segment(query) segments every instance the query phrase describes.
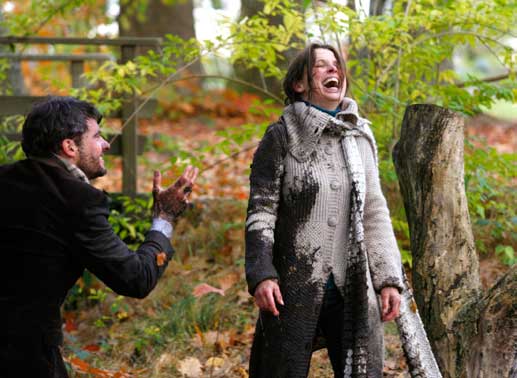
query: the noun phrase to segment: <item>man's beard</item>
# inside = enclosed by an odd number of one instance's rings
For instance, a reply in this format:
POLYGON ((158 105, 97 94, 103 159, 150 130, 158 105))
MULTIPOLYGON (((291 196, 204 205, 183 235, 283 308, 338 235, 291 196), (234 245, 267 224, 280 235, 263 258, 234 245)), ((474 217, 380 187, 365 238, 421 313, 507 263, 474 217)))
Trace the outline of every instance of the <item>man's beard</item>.
POLYGON ((77 164, 78 168, 82 170, 88 179, 91 180, 105 175, 107 172, 106 168, 101 166, 100 161, 100 157, 95 158, 91 156, 85 156, 85 154, 80 151, 79 157, 80 157, 79 161, 77 164))

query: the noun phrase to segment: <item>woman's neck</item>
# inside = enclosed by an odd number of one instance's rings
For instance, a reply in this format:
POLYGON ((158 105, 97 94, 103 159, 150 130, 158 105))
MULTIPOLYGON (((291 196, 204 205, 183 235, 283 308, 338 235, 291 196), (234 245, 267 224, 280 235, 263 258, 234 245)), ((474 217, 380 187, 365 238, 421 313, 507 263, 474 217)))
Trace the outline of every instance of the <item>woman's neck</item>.
POLYGON ((340 109, 340 107, 338 106, 333 110, 324 108, 320 106, 314 104, 307 101, 303 101, 309 106, 311 106, 317 109, 334 117, 339 113, 340 109))

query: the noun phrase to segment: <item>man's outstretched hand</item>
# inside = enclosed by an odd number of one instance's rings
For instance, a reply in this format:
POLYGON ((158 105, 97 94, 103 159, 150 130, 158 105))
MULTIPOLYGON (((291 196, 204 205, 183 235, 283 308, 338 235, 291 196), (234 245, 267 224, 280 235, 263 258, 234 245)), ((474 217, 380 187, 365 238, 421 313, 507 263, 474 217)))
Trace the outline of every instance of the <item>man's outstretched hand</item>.
POLYGON ((161 189, 161 174, 158 170, 154 172, 153 185, 153 218, 159 217, 172 223, 186 208, 189 202, 188 198, 191 192, 196 178, 198 174, 198 168, 188 166, 183 173, 174 184, 165 189, 161 189))

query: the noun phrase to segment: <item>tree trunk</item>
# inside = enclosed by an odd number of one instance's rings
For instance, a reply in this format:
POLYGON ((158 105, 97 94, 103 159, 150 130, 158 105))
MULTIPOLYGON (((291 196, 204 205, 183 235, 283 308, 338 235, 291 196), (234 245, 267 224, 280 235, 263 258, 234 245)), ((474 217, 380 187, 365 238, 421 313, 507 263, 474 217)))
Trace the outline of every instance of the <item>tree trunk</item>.
POLYGON ((463 147, 463 118, 450 110, 431 105, 414 105, 407 108, 402 125, 401 137, 394 149, 393 154, 410 230, 413 261, 413 283, 416 301, 436 357, 444 377, 507 377, 514 359, 511 323, 516 310, 511 307, 515 300, 515 273, 509 273, 503 279, 506 284, 498 284, 485 295, 480 292, 479 265, 472 235, 464 186, 463 147), (500 375, 495 371, 504 371, 506 375, 500 375), (498 329, 494 327, 497 319, 498 329))
MULTIPOLYGON (((238 63, 234 65, 234 70, 236 77, 242 80, 255 85, 264 89, 279 97, 282 97, 283 92, 281 80, 274 77, 264 77, 262 73, 256 68, 250 69, 246 68, 243 64, 238 63)), ((241 20, 246 17, 251 17, 255 15, 264 8, 264 3, 256 0, 241 0, 241 8, 239 18, 241 20)), ((278 61, 279 67, 286 70, 290 62, 294 57, 298 51, 294 49, 289 49, 281 54, 284 59, 278 61)), ((282 23, 282 16, 280 15, 268 17, 270 25, 278 25, 282 23)), ((249 88, 242 88, 246 91, 253 92, 253 90, 249 88)), ((258 95, 263 96, 265 95, 261 92, 257 92, 258 95)))
MULTIPOLYGON (((172 34, 185 39, 195 38, 194 20, 193 13, 193 0, 187 0, 168 1, 160 0, 149 0, 143 13, 134 8, 134 4, 139 4, 126 0, 121 2, 119 19, 120 35, 130 37, 164 37, 165 34, 172 34)), ((202 71, 201 63, 197 62, 188 68, 191 73, 200 74, 202 71)))
POLYGON ((372 16, 378 16, 384 14, 391 14, 392 9, 393 5, 393 1, 391 0, 370 0, 370 4, 369 15, 372 16))

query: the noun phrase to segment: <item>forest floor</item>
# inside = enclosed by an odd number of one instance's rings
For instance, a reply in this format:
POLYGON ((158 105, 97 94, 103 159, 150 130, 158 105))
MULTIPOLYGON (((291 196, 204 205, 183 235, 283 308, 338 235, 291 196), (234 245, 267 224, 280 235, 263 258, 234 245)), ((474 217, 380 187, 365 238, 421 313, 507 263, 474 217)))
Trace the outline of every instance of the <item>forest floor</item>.
MULTIPOLYGON (((213 155, 207 157, 192 198, 195 207, 175 226, 173 242, 176 254, 155 290, 144 301, 118 297, 100 284, 93 284, 94 291, 82 302, 65 310, 65 355, 73 377, 247 377, 247 366, 257 312, 252 299, 247 292, 244 276, 243 232, 248 188, 249 167, 257 140, 243 143, 249 150, 224 161, 223 156, 213 155)), ((231 126, 237 127, 245 123, 262 121, 249 114, 248 109, 254 97, 232 98, 231 107, 225 108, 224 102, 208 104, 177 103, 165 110, 169 116, 180 113, 185 115, 172 120, 141 121, 140 131, 151 138, 151 146, 139 162, 138 183, 140 192, 150 192, 153 169, 160 169, 169 184, 179 173, 171 161, 171 151, 178 149, 191 150, 202 145, 214 145, 223 139, 218 133, 231 126)), ((384 372, 386 377, 409 377, 398 337, 395 323, 385 325, 386 358, 384 372)), ((484 287, 490 287, 507 269, 498 259, 491 256, 481 256, 481 276, 484 287)), ((118 158, 108 158, 109 174, 95 183, 98 187, 115 192, 121 190, 121 164, 118 158)), ((333 376, 326 351, 319 351, 313 354, 310 373, 312 378, 333 376)), ((117 128, 116 122, 109 122, 110 126, 117 128)), ((269 121, 274 120, 277 116, 271 115, 269 121)))

